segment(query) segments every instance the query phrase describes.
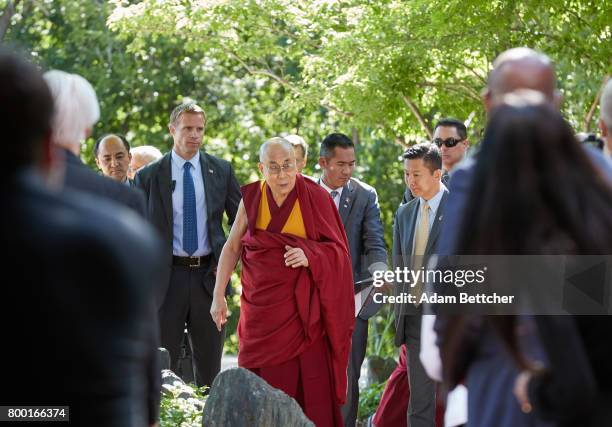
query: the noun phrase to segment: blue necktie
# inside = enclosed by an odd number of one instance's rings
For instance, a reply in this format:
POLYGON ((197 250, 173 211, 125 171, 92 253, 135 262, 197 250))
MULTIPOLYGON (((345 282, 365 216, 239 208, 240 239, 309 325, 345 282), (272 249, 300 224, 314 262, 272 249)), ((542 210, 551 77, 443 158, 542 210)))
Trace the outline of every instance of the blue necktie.
POLYGON ((183 248, 190 257, 197 249, 198 247, 197 222, 195 189, 193 179, 189 169, 193 166, 189 161, 184 164, 183 185, 183 248))

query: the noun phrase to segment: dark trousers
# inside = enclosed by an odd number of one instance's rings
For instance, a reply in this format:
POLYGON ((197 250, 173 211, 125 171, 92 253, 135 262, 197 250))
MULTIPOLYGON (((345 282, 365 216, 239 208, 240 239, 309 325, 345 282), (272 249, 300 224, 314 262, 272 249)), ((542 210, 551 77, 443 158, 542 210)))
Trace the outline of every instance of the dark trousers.
POLYGON ((407 365, 410 393, 407 413, 408 427, 435 427, 435 382, 428 377, 419 357, 420 352, 421 322, 422 317, 419 313, 415 315, 404 315, 401 320, 404 321, 404 341, 407 351, 407 365))
POLYGON ((225 327, 219 332, 210 314, 212 299, 209 289, 213 289, 215 278, 211 265, 203 265, 199 267, 173 266, 168 291, 160 310, 161 344, 170 352, 172 371, 177 371, 181 344, 186 324, 192 346, 196 385, 201 386, 210 386, 220 370, 225 334, 225 327))
POLYGON ((359 380, 361 372, 361 367, 364 360, 366 351, 368 334, 368 321, 357 317, 355 323, 355 327, 352 336, 352 343, 351 352, 349 356, 348 378, 347 401, 341 408, 342 415, 345 427, 355 427, 357 416, 359 400, 359 380))

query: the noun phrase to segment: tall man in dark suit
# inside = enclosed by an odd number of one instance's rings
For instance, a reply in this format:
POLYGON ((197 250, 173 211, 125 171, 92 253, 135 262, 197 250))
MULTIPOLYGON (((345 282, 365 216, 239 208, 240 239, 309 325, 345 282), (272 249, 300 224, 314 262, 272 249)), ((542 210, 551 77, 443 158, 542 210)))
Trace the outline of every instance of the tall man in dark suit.
POLYGON ((171 268, 171 274, 166 287, 161 289, 158 298, 161 333, 161 344, 170 352, 173 369, 177 370, 180 345, 186 323, 191 342, 198 386, 211 385, 220 368, 225 330, 219 332, 209 314, 214 290, 216 267, 226 238, 222 226, 223 212, 227 214, 230 225, 234 222, 241 196, 240 189, 230 163, 200 150, 206 122, 204 110, 194 103, 185 103, 175 108, 170 117, 169 129, 174 141, 173 150, 159 160, 146 166, 137 173, 135 179, 136 187, 143 190, 147 198, 147 216, 160 232, 166 244, 166 259, 171 268))
POLYGON ((151 283, 155 281, 162 247, 153 230, 132 211, 110 201, 75 191, 58 192, 47 185, 56 176, 53 171, 62 167, 63 156, 57 156, 51 141, 54 101, 48 87, 35 66, 0 48, 0 123, 5 138, 12 143, 5 145, 4 152, 10 160, 1 170, 0 198, 3 208, 0 214, 0 234, 9 251, 0 264, 3 271, 13 270, 17 275, 13 282, 3 286, 0 298, 0 335, 7 344, 4 359, 8 367, 3 374, 3 383, 11 385, 0 392, 0 401, 5 405, 69 405, 69 420, 76 425, 134 427, 152 424, 147 399, 147 365, 151 324, 149 299, 151 283))
MULTIPOLYGON (((356 163, 354 144, 346 135, 335 133, 327 136, 321 144, 319 163, 323 172, 319 181, 321 186, 328 191, 339 211, 349 243, 354 281, 359 281, 369 278, 376 270, 387 270, 387 255, 377 196, 374 188, 352 177, 352 173, 356 163)), ((357 317, 353 334, 348 374, 349 382, 347 402, 341 409, 346 426, 355 427, 359 396, 359 388, 358 383, 362 364, 365 356, 368 332, 368 316, 363 313, 357 317)), ((355 301, 358 306, 362 301, 355 301)))
MULTIPOLYGON (((408 149, 404 155, 404 167, 406 183, 415 198, 408 203, 401 206, 396 213, 393 238, 393 267, 402 269, 406 268, 416 271, 427 265, 428 258, 435 253, 444 206, 448 193, 446 187, 441 183, 442 163, 440 151, 434 144, 418 144, 408 149)), ((435 384, 427 375, 419 359, 422 310, 420 299, 423 292, 423 282, 419 281, 414 285, 406 283, 397 284, 397 289, 415 296, 416 304, 403 303, 396 307, 397 319, 395 345, 406 344, 410 392, 407 417, 410 427, 433 427, 435 423, 435 384)))

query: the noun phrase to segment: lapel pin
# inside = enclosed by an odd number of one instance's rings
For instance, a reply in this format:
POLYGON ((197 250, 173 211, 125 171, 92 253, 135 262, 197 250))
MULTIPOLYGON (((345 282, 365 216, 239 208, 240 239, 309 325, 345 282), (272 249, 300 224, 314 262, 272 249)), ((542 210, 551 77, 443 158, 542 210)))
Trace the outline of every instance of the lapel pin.
POLYGON ((211 169, 209 169, 209 173, 213 174, 215 172, 211 169))
POLYGON ((441 221, 443 217, 442 215, 440 216, 439 216, 438 220, 441 221))

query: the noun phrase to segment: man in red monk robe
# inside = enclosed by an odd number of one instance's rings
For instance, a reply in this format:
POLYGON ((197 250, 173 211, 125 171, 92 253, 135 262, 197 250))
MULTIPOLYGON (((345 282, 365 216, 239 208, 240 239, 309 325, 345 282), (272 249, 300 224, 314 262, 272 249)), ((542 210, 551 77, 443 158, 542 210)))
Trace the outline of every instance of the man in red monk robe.
POLYGON ((329 194, 315 182, 304 178, 297 171, 293 146, 282 138, 274 138, 261 145, 259 166, 265 180, 244 186, 237 216, 219 261, 211 312, 218 329, 226 322, 227 306, 224 295, 226 286, 239 258, 242 262, 242 277, 241 314, 238 326, 239 348, 238 365, 252 371, 297 400, 307 417, 319 427, 342 426, 340 406, 346 400, 348 359, 354 320, 353 278, 347 240, 339 214, 329 194))

